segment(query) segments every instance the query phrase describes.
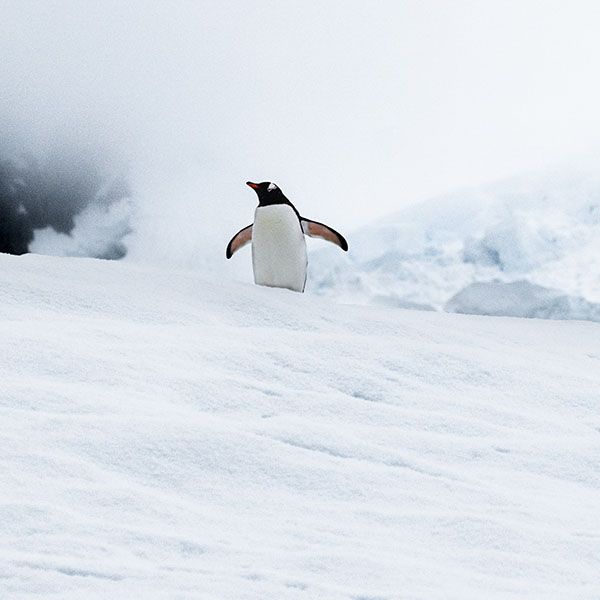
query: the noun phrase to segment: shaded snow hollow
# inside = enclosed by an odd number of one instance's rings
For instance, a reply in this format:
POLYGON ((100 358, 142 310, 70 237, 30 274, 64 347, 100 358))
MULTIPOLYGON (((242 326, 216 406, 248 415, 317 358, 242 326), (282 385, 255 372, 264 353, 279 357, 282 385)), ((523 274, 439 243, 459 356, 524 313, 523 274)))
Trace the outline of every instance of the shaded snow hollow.
POLYGON ((337 305, 315 297, 236 283, 215 283, 193 274, 87 259, 0 255, 2 352, 0 507, 0 598, 289 599, 368 600, 474 598, 598 598, 600 538, 600 326, 594 323, 527 320, 337 305))

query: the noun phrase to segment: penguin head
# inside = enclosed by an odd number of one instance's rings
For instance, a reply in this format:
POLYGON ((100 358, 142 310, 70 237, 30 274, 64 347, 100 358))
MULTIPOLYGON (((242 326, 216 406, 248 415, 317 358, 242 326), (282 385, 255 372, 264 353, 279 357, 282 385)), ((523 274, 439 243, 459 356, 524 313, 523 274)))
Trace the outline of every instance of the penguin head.
POLYGON ((259 202, 259 206, 263 206, 275 204, 285 204, 290 202, 288 200, 284 195, 280 188, 275 183, 269 182, 254 183, 252 182, 245 182, 248 186, 255 190, 257 194, 259 202))

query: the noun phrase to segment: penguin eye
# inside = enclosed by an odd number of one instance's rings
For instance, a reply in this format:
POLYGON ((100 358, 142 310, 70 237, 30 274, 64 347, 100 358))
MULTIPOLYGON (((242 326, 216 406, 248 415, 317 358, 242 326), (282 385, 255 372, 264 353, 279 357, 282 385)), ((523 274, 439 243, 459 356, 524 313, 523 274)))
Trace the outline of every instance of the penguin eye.
POLYGON ((268 192, 270 192, 276 189, 278 189, 277 188, 276 184, 272 183, 270 183, 267 189, 268 192))

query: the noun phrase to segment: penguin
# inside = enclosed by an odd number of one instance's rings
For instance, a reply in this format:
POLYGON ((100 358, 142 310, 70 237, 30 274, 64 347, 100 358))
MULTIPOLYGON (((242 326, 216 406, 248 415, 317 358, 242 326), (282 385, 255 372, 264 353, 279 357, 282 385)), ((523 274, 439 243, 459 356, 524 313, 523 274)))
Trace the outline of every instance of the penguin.
POLYGON ((255 190, 258 197, 258 205, 255 211, 254 222, 237 232, 230 241, 226 250, 226 256, 228 260, 240 249, 252 241, 252 259, 255 284, 263 286, 285 288, 299 292, 304 292, 307 273, 307 255, 305 235, 326 240, 337 245, 344 251, 348 250, 348 243, 341 234, 326 225, 303 217, 275 183, 269 182, 254 183, 246 182, 248 186, 255 190))

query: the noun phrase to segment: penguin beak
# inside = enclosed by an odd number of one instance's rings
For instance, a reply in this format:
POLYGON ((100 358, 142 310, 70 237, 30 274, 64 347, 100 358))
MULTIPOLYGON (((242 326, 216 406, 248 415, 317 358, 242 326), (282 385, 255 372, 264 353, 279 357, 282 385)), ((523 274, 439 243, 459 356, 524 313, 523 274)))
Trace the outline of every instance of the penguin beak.
POLYGON ((247 185, 255 190, 257 190, 259 188, 259 184, 257 184, 249 181, 245 183, 247 185))

